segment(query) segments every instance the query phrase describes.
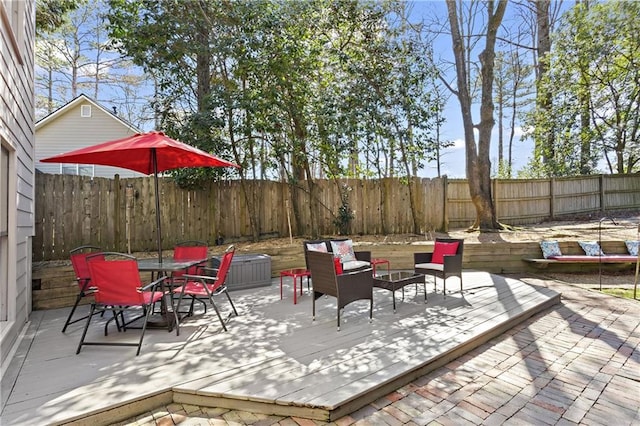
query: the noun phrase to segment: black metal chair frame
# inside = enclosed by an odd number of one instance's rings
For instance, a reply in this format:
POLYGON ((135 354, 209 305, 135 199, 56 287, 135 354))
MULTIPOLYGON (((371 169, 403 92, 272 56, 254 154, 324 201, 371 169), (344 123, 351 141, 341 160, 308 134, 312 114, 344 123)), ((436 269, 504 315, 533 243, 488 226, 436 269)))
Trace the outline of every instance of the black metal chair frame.
MULTIPOLYGON (((89 345, 98 346, 132 346, 137 347, 136 355, 139 355, 145 332, 147 328, 149 318, 153 311, 152 306, 142 305, 137 305, 133 306, 106 304, 96 301, 90 305, 91 307, 76 353, 79 354, 83 346, 89 345), (111 311, 114 319, 118 327, 118 331, 126 331, 127 328, 134 329, 142 329, 138 343, 128 342, 117 342, 85 341, 86 335, 90 325, 92 317, 97 313, 111 311), (142 306, 143 314, 125 323, 124 316, 124 311, 138 311, 142 306), (144 319, 142 326, 138 327, 131 327, 129 324, 143 317, 144 319), (118 320, 118 316, 122 318, 122 324, 118 320)), ((139 289, 142 291, 149 291, 162 294, 164 298, 163 282, 170 277, 163 276, 139 289)), ((108 252, 104 252, 105 257, 106 256, 137 261, 135 257, 124 253, 108 252)), ((176 327, 176 334, 179 335, 179 328, 177 314, 173 309, 174 320, 176 327)), ((107 327, 111 319, 105 324, 105 335, 107 335, 107 327)), ((90 255, 86 261, 91 262, 90 255)), ((98 284, 97 290, 99 293, 100 289, 98 284)))
MULTIPOLYGON (((180 307, 185 295, 190 296, 191 300, 189 310, 185 315, 192 316, 194 311, 194 302, 197 300, 203 304, 205 314, 207 309, 206 302, 207 300, 214 309, 224 331, 227 331, 226 322, 228 322, 232 315, 238 316, 237 310, 230 296, 225 282, 232 264, 229 264, 224 274, 223 281, 212 293, 208 287, 219 280, 218 273, 221 268, 201 267, 199 269, 201 275, 184 274, 180 279, 184 282, 180 285, 175 280, 171 285, 175 288, 172 292, 172 297, 175 297, 176 293, 179 294, 179 298, 176 310, 179 313, 184 314, 184 312, 180 312, 180 307), (223 318, 213 298, 221 294, 225 294, 232 308, 232 310, 226 318, 223 318), (184 290, 189 281, 194 282, 199 282, 205 292, 206 296, 199 297, 192 294, 185 293, 184 290)), ((223 258, 231 252, 231 262, 235 251, 235 246, 230 245, 223 254, 223 258)))
MULTIPOLYGON (((69 325, 76 323, 87 318, 87 315, 72 320, 74 314, 81 300, 85 297, 92 295, 94 289, 91 288, 90 283, 90 277, 83 277, 77 276, 78 274, 74 267, 74 272, 76 272, 76 280, 78 284, 79 290, 78 294, 76 295, 76 299, 63 327, 62 332, 64 333, 69 325)), ((91 245, 84 245, 75 248, 69 251, 69 255, 79 254, 86 250, 90 250, 88 254, 98 254, 102 251, 100 247, 91 245)))

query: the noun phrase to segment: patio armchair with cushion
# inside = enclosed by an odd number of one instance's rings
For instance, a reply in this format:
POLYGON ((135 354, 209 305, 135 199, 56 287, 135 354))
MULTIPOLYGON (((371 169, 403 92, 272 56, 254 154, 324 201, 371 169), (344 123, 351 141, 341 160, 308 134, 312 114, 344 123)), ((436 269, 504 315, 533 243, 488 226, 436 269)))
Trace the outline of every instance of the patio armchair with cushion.
POLYGON ((462 264, 464 241, 463 239, 440 238, 436 238, 433 252, 414 253, 414 272, 433 276, 434 282, 434 291, 436 287, 436 277, 443 279, 443 294, 446 294, 446 281, 448 277, 457 276, 460 281, 460 290, 462 293, 462 264))
POLYGON ((313 251, 327 253, 332 253, 333 256, 339 258, 343 271, 353 271, 371 268, 371 251, 354 251, 353 242, 351 239, 344 238, 342 239, 335 239, 313 240, 303 241, 303 247, 307 269, 309 270, 308 252, 313 251))
POLYGON ((340 315, 342 309, 350 303, 359 300, 370 300, 369 318, 371 322, 372 318, 373 306, 373 277, 371 268, 354 271, 342 271, 340 268, 340 263, 336 261, 331 253, 324 253, 316 251, 308 251, 307 256, 308 266, 311 276, 313 290, 312 317, 315 321, 315 316, 316 300, 324 295, 333 296, 337 298, 337 329, 340 330, 340 315))
POLYGON ((84 245, 70 250, 70 258, 75 275, 77 284, 79 289, 75 302, 63 327, 62 332, 64 333, 69 325, 87 318, 87 316, 83 316, 72 320, 75 312, 80 302, 84 297, 91 296, 96 288, 90 285, 90 274, 86 258, 91 255, 94 258, 99 258, 101 250, 98 246, 84 245))

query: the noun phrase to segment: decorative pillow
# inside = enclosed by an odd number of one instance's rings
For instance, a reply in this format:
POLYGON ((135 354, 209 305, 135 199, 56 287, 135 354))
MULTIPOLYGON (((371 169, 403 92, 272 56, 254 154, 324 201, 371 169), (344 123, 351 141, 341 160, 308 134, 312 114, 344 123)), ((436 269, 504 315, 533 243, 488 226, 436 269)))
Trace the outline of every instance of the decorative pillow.
POLYGON ((340 258, 336 257, 333 258, 335 271, 337 275, 341 275, 343 273, 343 269, 342 264, 340 261, 340 258))
POLYGON ((625 244, 627 248, 629 254, 633 256, 638 256, 638 251, 640 243, 640 241, 625 241, 625 244))
POLYGON ((438 264, 444 264, 444 255, 455 255, 459 244, 459 242, 445 242, 435 241, 434 249, 431 262, 438 264))
POLYGON ((318 243, 306 243, 306 247, 308 251, 313 251, 326 253, 328 252, 326 244, 324 242, 320 242, 318 243))
POLYGON ((346 240, 338 241, 330 241, 331 246, 334 257, 339 257, 342 263, 350 261, 356 260, 355 254, 353 248, 353 243, 351 239, 346 240))
POLYGON ((597 241, 579 241, 579 244, 582 248, 587 256, 599 256, 604 255, 597 241))
POLYGON ((562 254, 559 245, 558 241, 541 241, 540 246, 542 250, 543 256, 545 259, 550 258, 556 256, 561 256, 562 254))

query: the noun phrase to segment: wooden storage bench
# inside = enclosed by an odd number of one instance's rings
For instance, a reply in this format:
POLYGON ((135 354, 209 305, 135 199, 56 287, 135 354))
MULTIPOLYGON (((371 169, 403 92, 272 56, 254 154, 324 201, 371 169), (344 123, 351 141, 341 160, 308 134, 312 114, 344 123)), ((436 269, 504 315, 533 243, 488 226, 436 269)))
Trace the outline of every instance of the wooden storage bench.
POLYGON ((545 268, 552 264, 590 264, 590 265, 602 263, 603 264, 635 264, 637 261, 637 256, 627 255, 608 255, 598 256, 576 255, 565 255, 547 259, 543 258, 525 258, 524 261, 531 263, 540 268, 545 268))

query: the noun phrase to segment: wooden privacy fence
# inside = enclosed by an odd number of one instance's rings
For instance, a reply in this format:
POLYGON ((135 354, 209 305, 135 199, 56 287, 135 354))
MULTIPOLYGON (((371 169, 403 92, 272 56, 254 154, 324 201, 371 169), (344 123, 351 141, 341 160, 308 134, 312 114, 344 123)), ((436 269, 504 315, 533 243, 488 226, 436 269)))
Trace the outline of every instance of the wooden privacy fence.
MULTIPOLYGON (((120 179, 90 178, 81 176, 37 174, 35 192, 36 207, 33 261, 67 259, 69 250, 84 244, 97 245, 106 250, 129 251, 155 251, 157 247, 153 177, 120 179)), ((159 179, 163 249, 171 249, 177 241, 197 239, 214 245, 220 237, 226 242, 251 239, 254 234, 251 227, 251 211, 246 200, 250 198, 260 237, 308 236, 310 231, 310 205, 307 192, 299 188, 298 221, 294 219, 290 184, 271 181, 247 181, 244 185, 239 181, 212 182, 204 188, 196 190, 181 189, 170 179, 159 179)), ((343 184, 350 188, 348 199, 355 216, 351 224, 351 234, 399 234, 468 227, 474 222, 475 212, 468 193, 467 181, 462 179, 451 180, 446 178, 418 178, 411 181, 415 214, 412 215, 410 191, 407 182, 401 179, 317 181, 319 204, 318 218, 320 235, 336 235, 335 216, 341 203, 340 188, 343 184)), ((552 179, 520 180, 494 180, 493 192, 498 217, 501 222, 517 225, 531 224, 558 217, 604 211, 636 209, 640 206, 640 174, 628 175, 602 175, 552 179)))

